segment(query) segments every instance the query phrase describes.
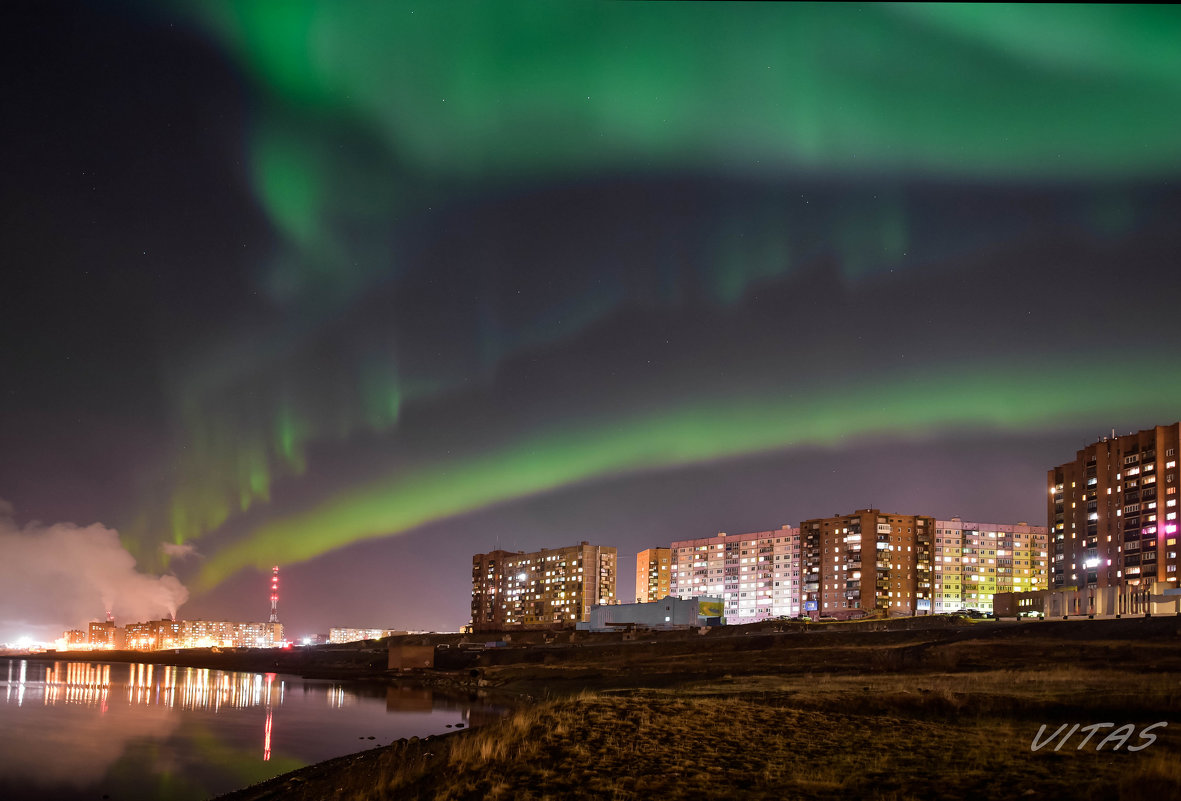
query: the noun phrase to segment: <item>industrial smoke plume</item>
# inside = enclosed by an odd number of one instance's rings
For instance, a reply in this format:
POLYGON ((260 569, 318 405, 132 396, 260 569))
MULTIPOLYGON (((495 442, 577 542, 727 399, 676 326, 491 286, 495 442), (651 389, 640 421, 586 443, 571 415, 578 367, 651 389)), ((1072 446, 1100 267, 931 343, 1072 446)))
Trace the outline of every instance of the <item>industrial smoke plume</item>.
POLYGON ((11 506, 0 499, 0 573, 4 595, 0 611, 0 641, 13 641, 24 635, 49 640, 60 635, 63 629, 83 626, 90 620, 102 619, 109 611, 121 623, 174 615, 188 597, 188 590, 172 575, 154 576, 138 572, 135 559, 120 543, 117 532, 98 523, 83 527, 68 523, 45 525, 35 522, 20 528, 13 518, 11 506))

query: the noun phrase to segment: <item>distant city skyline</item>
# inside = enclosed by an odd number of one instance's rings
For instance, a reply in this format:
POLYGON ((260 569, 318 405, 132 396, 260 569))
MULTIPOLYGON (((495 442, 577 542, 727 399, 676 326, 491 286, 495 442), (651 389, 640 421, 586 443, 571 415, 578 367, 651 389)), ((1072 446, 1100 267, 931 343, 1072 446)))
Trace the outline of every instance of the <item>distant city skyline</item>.
POLYGON ((1045 472, 1114 428, 1123 434, 1178 420, 1181 374, 1176 306, 1181 258, 1181 7, 619 3, 186 2, 48 0, 14 6, 0 51, 6 80, 0 260, 0 578, 0 641, 52 636, 89 618, 266 620, 269 570, 283 569, 282 620, 298 634, 343 626, 454 630, 468 622, 471 554, 596 541, 619 549, 622 599, 634 598, 632 563, 642 549, 727 531, 763 531, 865 507, 968 520, 1046 522, 1045 472))

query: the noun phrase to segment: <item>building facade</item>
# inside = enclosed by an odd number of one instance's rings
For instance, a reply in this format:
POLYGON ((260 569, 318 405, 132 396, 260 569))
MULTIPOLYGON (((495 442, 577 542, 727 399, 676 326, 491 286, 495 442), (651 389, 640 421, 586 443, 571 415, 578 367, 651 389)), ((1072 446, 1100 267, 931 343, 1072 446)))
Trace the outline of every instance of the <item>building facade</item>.
POLYGON ((281 623, 188 620, 184 621, 162 619, 129 624, 125 627, 126 647, 132 650, 153 650, 181 648, 222 647, 245 648, 268 648, 281 646, 283 642, 283 628, 281 623))
POLYGON ((616 603, 617 567, 617 548, 593 545, 583 542, 579 545, 530 553, 499 550, 473 556, 472 588, 472 627, 474 631, 497 631, 515 628, 542 628, 571 627, 588 619, 590 608, 595 605, 616 603))
POLYGON ((1177 587, 1178 556, 1177 535, 1179 422, 1123 436, 1104 438, 1078 451, 1074 460, 1051 469, 1047 473, 1047 517, 1050 541, 1050 589, 1126 586, 1149 588, 1164 583, 1177 587))
POLYGON ((749 623, 780 616, 800 615, 800 530, 785 525, 781 529, 743 534, 720 533, 712 537, 678 541, 671 544, 672 572, 669 594, 684 599, 705 596, 722 598, 724 616, 730 625, 749 623))
POLYGON ((182 622, 169 619, 162 619, 128 624, 125 628, 125 637, 126 647, 131 650, 156 650, 164 648, 172 648, 189 647, 184 641, 182 622))
POLYGON ((873 615, 899 616, 930 613, 932 597, 932 547, 936 520, 932 517, 883 513, 876 509, 864 509, 848 515, 806 520, 800 526, 803 572, 802 598, 805 614, 850 619, 873 615))
POLYGON ((582 630, 605 632, 631 628, 638 628, 659 630, 692 628, 722 625, 725 619, 721 616, 723 605, 722 599, 703 597, 681 599, 669 596, 655 601, 630 604, 621 604, 592 607, 588 622, 579 622, 577 629, 582 630))
POLYGON ((376 640, 407 633, 406 631, 374 628, 359 628, 331 627, 326 642, 333 644, 340 644, 368 640, 376 640))
POLYGON ((996 617, 1036 616, 1046 618, 1068 618, 1072 616, 1094 618, 1153 615, 1181 616, 1181 589, 1162 583, 1156 583, 1161 592, 1155 592, 1140 585, 1082 588, 1046 589, 1026 592, 998 593, 994 604, 996 617))
POLYGON ((959 517, 935 522, 932 571, 933 591, 933 612, 938 613, 954 612, 963 609, 993 613, 993 597, 999 593, 1026 592, 1043 589, 1048 586, 1048 531, 1046 527, 1029 525, 1025 523, 1011 524, 981 523, 962 521, 959 517))
POLYGON ((657 548, 644 549, 636 556, 636 603, 650 603, 667 597, 671 591, 671 548, 657 548))
POLYGON ((65 648, 71 649, 84 648, 89 645, 89 635, 88 631, 82 630, 68 630, 63 633, 62 640, 65 648))
POLYGON ((93 621, 88 624, 88 636, 89 644, 92 649, 109 649, 120 648, 123 644, 122 637, 123 631, 110 620, 104 621, 93 621))

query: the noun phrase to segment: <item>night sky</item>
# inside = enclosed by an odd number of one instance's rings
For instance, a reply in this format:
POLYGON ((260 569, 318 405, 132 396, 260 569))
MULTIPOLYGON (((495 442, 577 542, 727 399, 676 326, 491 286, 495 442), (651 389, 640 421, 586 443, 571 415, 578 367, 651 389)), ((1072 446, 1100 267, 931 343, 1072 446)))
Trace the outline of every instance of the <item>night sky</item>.
POLYGON ((266 619, 270 565, 282 565, 281 618, 295 637, 343 626, 454 630, 468 621, 472 553, 593 543, 619 547, 622 599, 631 597, 634 553, 672 540, 767 529, 869 506, 903 513, 1044 524, 1044 472, 1096 438, 1181 418, 1181 223, 1181 11, 1176 7, 591 3, 195 2, 9 3, 3 35, 0 197, 0 640, 52 636, 113 611, 120 624, 173 611, 186 618, 266 619))

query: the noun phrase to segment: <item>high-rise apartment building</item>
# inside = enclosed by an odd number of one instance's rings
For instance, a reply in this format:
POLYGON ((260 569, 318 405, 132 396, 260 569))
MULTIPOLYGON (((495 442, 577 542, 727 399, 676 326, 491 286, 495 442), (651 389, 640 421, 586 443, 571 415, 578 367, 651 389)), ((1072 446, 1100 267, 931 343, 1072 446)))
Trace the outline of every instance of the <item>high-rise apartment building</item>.
POLYGON ((583 542, 579 545, 530 553, 499 550, 473 556, 472 625, 474 631, 494 631, 525 627, 573 627, 579 622, 588 620, 591 605, 616 603, 617 551, 616 547, 596 546, 583 542))
POLYGON ((932 571, 933 589, 933 612, 943 613, 966 609, 992 613, 994 596, 998 592, 1025 592, 1047 588, 1048 539, 1047 528, 1024 523, 1006 524, 966 522, 958 518, 935 521, 932 571))
POLYGON ((748 623, 779 616, 794 616, 800 614, 799 581, 800 531, 792 527, 785 526, 777 530, 732 535, 721 533, 713 537, 678 541, 671 544, 672 564, 671 595, 680 598, 710 596, 723 598, 725 620, 731 625, 748 623))
POLYGON ((935 522, 932 517, 883 513, 876 509, 865 509, 849 515, 807 520, 800 524, 803 571, 802 599, 806 613, 843 619, 857 618, 871 614, 899 615, 930 614, 932 601, 931 551, 935 522))
POLYGON ((115 648, 118 644, 118 636, 119 630, 111 619, 103 621, 90 621, 88 629, 88 638, 91 648, 115 648))
POLYGON ((1179 422, 1123 436, 1104 438, 1077 452, 1075 460, 1047 471, 1047 515, 1051 551, 1050 588, 1078 587, 1139 586, 1146 589, 1165 582, 1177 587, 1178 554, 1177 539, 1179 422))
POLYGON ((650 603, 664 598, 670 595, 671 563, 671 548, 658 548, 645 549, 637 555, 636 566, 636 603, 650 603))

